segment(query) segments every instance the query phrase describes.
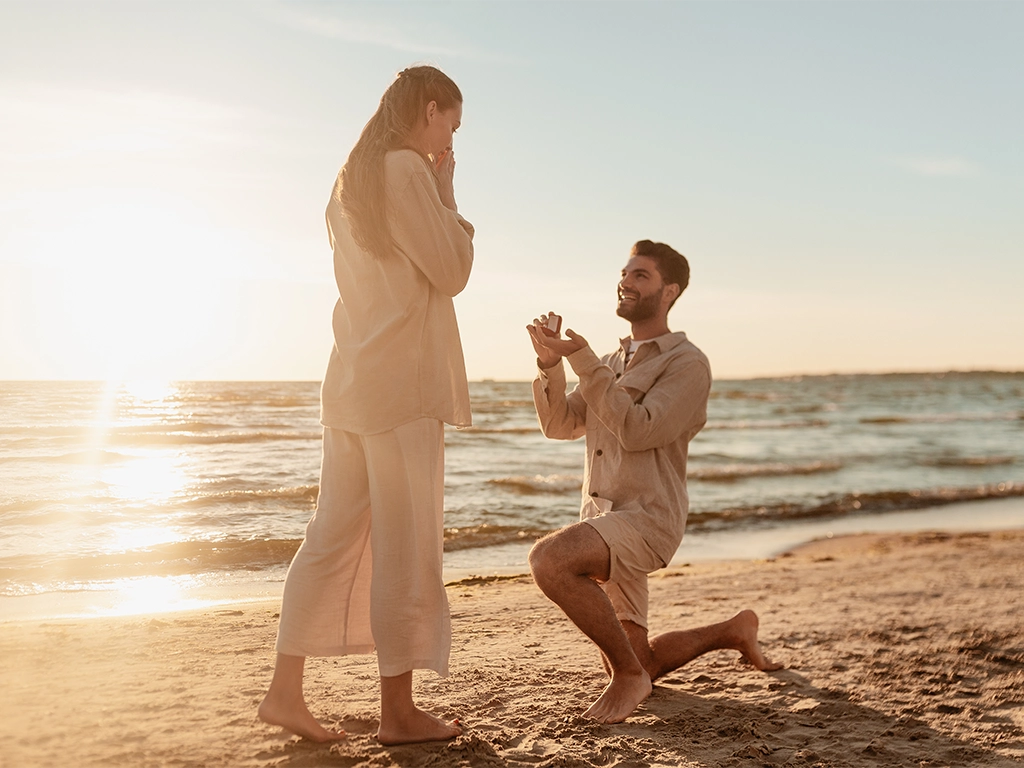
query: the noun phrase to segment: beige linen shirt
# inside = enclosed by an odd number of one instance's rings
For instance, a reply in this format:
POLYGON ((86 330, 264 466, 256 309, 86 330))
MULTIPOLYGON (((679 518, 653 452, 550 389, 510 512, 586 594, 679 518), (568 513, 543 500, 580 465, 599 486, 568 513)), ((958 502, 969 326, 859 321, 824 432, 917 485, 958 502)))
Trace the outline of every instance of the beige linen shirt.
POLYGON ((680 332, 665 334, 641 345, 626 368, 624 362, 629 339, 624 339, 620 349, 599 359, 588 345, 566 358, 579 378, 579 385, 567 395, 563 364, 540 370, 532 387, 542 433, 553 439, 575 439, 586 434, 586 452, 581 520, 613 509, 634 527, 665 565, 670 561, 682 539, 688 508, 686 477, 688 443, 706 423, 711 374, 707 357, 680 332))
POLYGON ((471 424, 470 404, 461 342, 452 298, 467 285, 473 261, 473 225, 441 203, 433 172, 419 154, 409 149, 388 152, 383 163, 389 221, 397 252, 392 257, 377 259, 357 245, 338 201, 333 196, 327 208, 327 224, 334 255, 334 272, 340 296, 333 313, 334 344, 321 391, 321 424, 357 434, 377 434, 427 416, 459 427, 471 424))

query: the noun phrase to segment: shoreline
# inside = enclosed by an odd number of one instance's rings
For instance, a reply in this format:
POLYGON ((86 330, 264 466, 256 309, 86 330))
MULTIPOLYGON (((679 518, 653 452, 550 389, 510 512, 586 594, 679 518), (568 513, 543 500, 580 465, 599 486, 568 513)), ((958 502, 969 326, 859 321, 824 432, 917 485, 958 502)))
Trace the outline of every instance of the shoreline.
POLYGON ((66 765, 117 766, 185 764, 267 766, 323 764, 357 766, 493 765, 589 766, 609 763, 696 766, 789 765, 795 766, 964 765, 1010 768, 1024 758, 1024 577, 1024 531, 877 534, 828 538, 767 560, 717 560, 670 567, 651 578, 652 632, 722 620, 749 606, 760 615, 763 650, 787 668, 766 674, 741 664, 735 651, 709 654, 658 681, 653 695, 623 724, 603 727, 579 717, 605 684, 596 651, 526 577, 466 579, 449 585, 453 628, 452 675, 415 674, 416 697, 434 714, 461 718, 467 732, 451 743, 384 748, 373 739, 377 714, 376 666, 374 656, 309 659, 306 690, 312 712, 325 722, 346 728, 350 738, 331 746, 307 743, 259 722, 254 713, 272 674, 277 603, 166 614, 0 623, 0 671, 7 692, 0 708, 0 768, 66 765))
MULTIPOLYGON (((814 540, 861 533, 911 533, 925 531, 994 531, 1024 528, 1024 496, 956 503, 902 512, 869 513, 778 524, 765 523, 736 530, 699 530, 687 532, 669 567, 713 561, 769 559, 814 540)), ((166 613, 246 606, 262 602, 279 603, 287 565, 255 571, 239 571, 180 576, 125 579, 119 590, 96 588, 0 598, 0 622, 90 618, 166 613)), ((443 578, 447 584, 470 578, 529 574, 527 555, 533 543, 529 541, 476 549, 466 549, 445 553, 443 578)))

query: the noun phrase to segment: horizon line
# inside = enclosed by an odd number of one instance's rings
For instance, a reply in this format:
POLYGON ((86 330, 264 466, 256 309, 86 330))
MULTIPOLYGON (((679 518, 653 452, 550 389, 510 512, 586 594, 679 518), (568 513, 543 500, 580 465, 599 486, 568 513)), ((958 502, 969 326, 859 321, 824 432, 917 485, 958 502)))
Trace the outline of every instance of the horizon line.
MULTIPOLYGON (((981 374, 1024 375, 1024 369, 968 368, 947 369, 911 369, 880 371, 841 371, 806 373, 763 374, 743 377, 737 376, 714 377, 712 383, 718 382, 773 380, 788 380, 806 378, 850 377, 861 376, 935 376, 981 374)), ((202 378, 188 379, 151 377, 121 378, 115 379, 71 378, 0 378, 0 383, 93 383, 98 384, 138 382, 187 383, 322 383, 322 379, 293 378, 270 379, 222 378, 202 378)), ((531 383, 534 378, 508 378, 482 377, 467 379, 468 383, 478 384, 483 383, 531 383)))

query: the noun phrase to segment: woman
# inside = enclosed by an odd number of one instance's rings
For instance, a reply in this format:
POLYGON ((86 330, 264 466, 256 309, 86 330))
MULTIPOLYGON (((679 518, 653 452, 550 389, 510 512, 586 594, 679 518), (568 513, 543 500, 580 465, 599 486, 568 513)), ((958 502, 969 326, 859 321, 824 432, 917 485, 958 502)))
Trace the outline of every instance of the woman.
POLYGON ((258 713, 263 720, 318 742, 343 738, 345 733, 326 729, 310 714, 301 692, 305 657, 377 652, 381 687, 380 742, 392 744, 455 738, 462 730, 415 707, 412 697, 412 670, 427 668, 447 676, 450 636, 448 604, 442 580, 444 424, 470 425, 468 386, 452 298, 466 286, 473 261, 473 227, 458 214, 453 190, 454 158, 450 145, 462 116, 462 95, 454 82, 434 67, 421 66, 403 70, 389 86, 338 176, 326 213, 340 298, 333 313, 334 345, 321 391, 321 421, 325 429, 318 505, 285 580, 274 677, 258 713))

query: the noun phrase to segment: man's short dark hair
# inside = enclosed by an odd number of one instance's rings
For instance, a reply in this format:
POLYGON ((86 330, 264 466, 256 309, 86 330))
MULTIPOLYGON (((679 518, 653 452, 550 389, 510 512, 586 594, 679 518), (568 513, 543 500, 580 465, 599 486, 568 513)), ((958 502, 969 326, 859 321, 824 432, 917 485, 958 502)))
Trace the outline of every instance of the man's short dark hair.
MULTIPOLYGON (((664 283, 668 284, 675 283, 680 287, 679 296, 685 290, 689 283, 690 271, 687 259, 667 244, 655 242, 648 240, 640 240, 633 245, 630 254, 632 256, 641 256, 653 259, 664 283)), ((678 297, 672 301, 673 305, 678 297)))

